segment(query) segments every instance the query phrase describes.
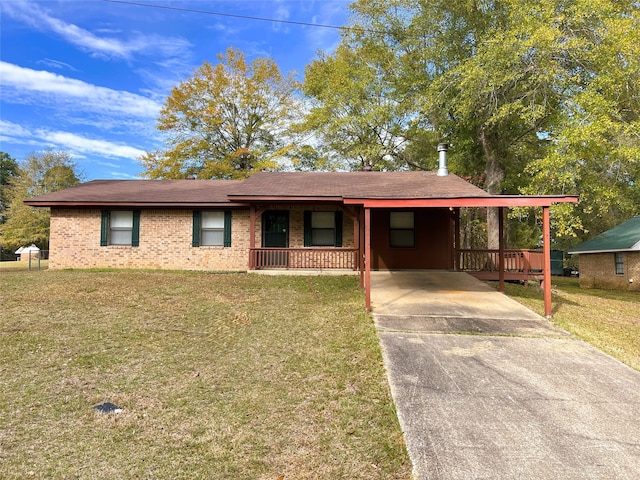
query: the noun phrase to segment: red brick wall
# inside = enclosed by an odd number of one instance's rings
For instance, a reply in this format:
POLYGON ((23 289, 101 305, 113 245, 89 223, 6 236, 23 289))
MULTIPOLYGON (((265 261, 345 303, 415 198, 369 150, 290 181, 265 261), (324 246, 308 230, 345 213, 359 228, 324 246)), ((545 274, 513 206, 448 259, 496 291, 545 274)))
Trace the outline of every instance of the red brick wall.
POLYGON ((101 211, 86 209, 64 209, 52 208, 51 217, 50 255, 49 269, 74 268, 138 268, 200 270, 247 270, 249 255, 249 210, 232 210, 232 247, 192 247, 192 210, 142 210, 140 221, 140 243, 138 247, 124 246, 100 246, 101 211))
POLYGON ((615 268, 614 253, 583 254, 579 254, 580 287, 584 288, 598 288, 640 291, 640 252, 624 252, 624 274, 620 275, 615 275, 615 268))
MULTIPOLYGON (((249 266, 249 210, 232 210, 232 247, 192 247, 192 210, 142 210, 140 221, 140 243, 138 247, 124 246, 100 246, 101 209, 66 209, 52 208, 51 217, 50 256, 49 269, 78 268, 140 268, 194 270, 247 270, 249 266)), ((289 243, 291 248, 303 247, 303 212, 307 210, 330 211, 339 208, 335 206, 303 206, 273 205, 269 209, 285 209, 290 211, 289 243)), ((353 248, 354 242, 353 221, 346 213, 343 217, 343 248, 353 248)), ((260 247, 262 240, 261 221, 258 217, 256 224, 256 247, 260 247)))

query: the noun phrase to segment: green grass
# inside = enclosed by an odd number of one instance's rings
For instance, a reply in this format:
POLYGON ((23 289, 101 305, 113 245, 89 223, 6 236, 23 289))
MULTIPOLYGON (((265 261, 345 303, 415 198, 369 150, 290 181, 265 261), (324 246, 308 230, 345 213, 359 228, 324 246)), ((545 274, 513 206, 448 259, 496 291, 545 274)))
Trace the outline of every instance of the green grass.
POLYGON ((110 479, 114 478, 195 479, 409 479, 410 466, 385 377, 378 341, 371 318, 363 310, 363 296, 355 277, 266 277, 255 275, 136 271, 68 271, 0 272, 2 303, 0 314, 0 475, 1 479, 48 478, 110 479), (121 414, 99 414, 91 407, 107 400, 123 408, 121 414))
MULTIPOLYGON (((29 271, 29 261, 2 261, 0 264, 0 273, 4 272, 29 271)), ((39 263, 37 259, 33 259, 31 263, 31 270, 34 271, 40 270, 44 270, 48 268, 48 260, 40 260, 39 263)))
MULTIPOLYGON (((635 369, 640 370, 640 292, 592 289, 580 289, 577 278, 552 277, 552 285, 553 323, 625 363, 635 369)), ((528 287, 506 283, 505 293, 521 303, 542 315, 544 311, 542 292, 538 287, 528 287)))

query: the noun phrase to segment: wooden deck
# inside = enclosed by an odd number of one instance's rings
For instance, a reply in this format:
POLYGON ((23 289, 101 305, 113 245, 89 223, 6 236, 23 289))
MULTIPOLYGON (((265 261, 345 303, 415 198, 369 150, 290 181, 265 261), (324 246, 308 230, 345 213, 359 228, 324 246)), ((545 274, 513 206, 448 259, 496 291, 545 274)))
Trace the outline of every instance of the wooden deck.
MULTIPOLYGON (((544 259, 543 252, 539 250, 508 249, 503 251, 504 280, 528 281, 532 280, 543 281, 543 271, 544 259)), ((479 249, 458 251, 456 270, 466 272, 481 280, 500 280, 499 268, 500 262, 500 254, 499 250, 479 249)))

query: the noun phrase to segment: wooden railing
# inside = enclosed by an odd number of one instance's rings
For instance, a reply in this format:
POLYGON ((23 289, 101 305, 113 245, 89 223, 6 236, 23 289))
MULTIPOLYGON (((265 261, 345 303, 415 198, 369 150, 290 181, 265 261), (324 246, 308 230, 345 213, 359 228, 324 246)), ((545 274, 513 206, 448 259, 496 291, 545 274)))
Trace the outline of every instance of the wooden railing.
POLYGON ((325 269, 345 269, 358 270, 358 249, 348 248, 252 248, 250 251, 250 269, 308 269, 312 270, 325 269))
MULTIPOLYGON (((503 254, 505 278, 510 279, 518 279, 537 278, 542 275, 544 260, 542 251, 534 250, 504 249, 503 254)), ((484 278, 490 278, 497 277, 499 272, 499 250, 485 250, 475 249, 473 250, 458 250, 458 270, 465 271, 484 278)))

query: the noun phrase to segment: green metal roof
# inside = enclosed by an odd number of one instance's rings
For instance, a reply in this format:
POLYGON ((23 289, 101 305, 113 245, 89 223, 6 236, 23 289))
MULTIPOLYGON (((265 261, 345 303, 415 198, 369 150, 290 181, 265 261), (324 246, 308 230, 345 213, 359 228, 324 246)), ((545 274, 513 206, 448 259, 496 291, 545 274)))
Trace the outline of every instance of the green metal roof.
POLYGON ((569 251, 568 254, 583 253, 594 253, 624 251, 640 251, 640 216, 637 216, 583 243, 578 245, 569 251))

